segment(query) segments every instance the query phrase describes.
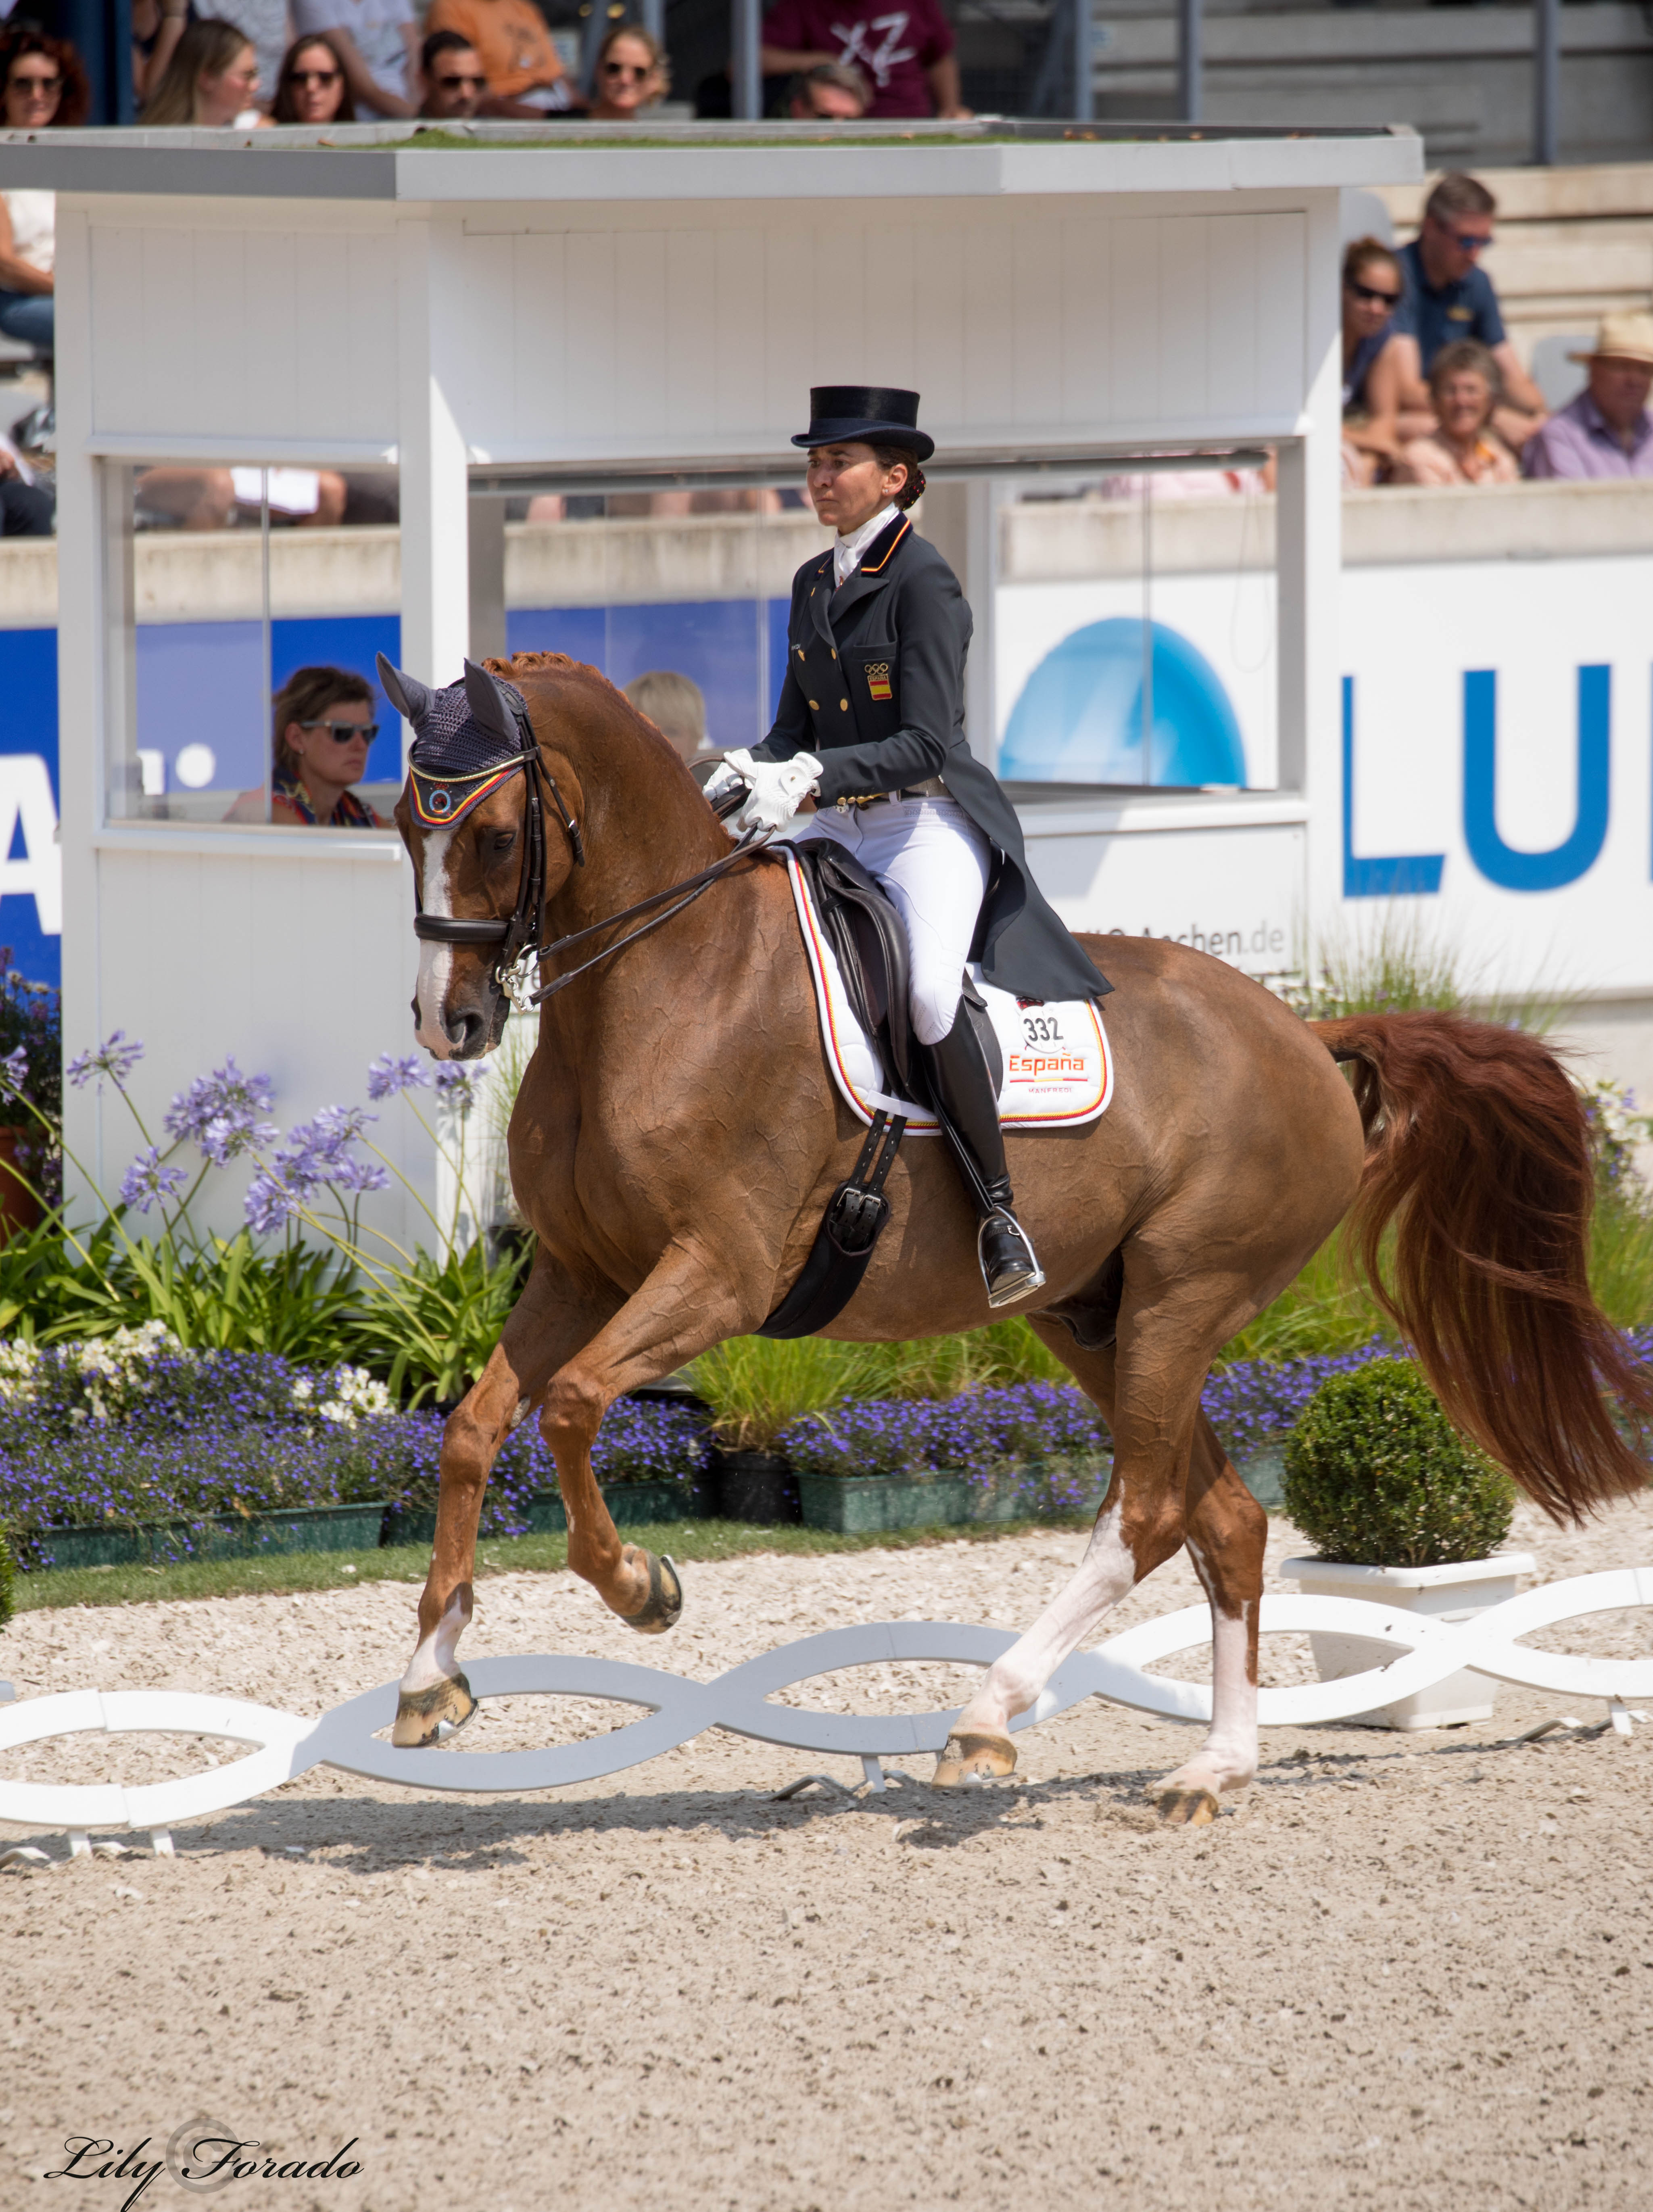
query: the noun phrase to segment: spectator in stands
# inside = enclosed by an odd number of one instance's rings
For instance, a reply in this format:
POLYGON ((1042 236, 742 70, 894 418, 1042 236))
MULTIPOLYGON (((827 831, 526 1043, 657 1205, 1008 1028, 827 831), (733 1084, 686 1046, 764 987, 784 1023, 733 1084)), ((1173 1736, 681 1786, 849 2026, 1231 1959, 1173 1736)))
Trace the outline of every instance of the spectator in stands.
POLYGON ((410 93, 418 31, 412 0, 290 0, 295 36, 328 33, 339 52, 356 107, 371 116, 405 118, 416 112, 410 93))
POLYGON ((860 70, 847 64, 823 62, 796 76, 789 90, 788 115, 793 119, 803 121, 858 120, 866 113, 871 98, 870 88, 860 70))
POLYGON ((234 23, 208 16, 191 24, 185 30, 145 108, 143 121, 147 125, 245 129, 267 126, 268 118, 253 106, 259 82, 258 59, 252 44, 234 23))
POLYGON ((1545 403, 1522 367, 1505 330, 1495 290, 1479 258, 1492 241, 1496 198, 1478 179, 1459 172, 1441 177, 1427 198, 1419 234, 1399 255, 1407 292, 1395 324, 1403 440, 1431 434, 1430 377, 1435 360, 1444 346, 1472 339, 1488 349, 1495 361, 1503 387, 1496 426, 1501 436, 1518 451, 1545 417, 1545 403))
POLYGON ((592 120, 610 123, 634 120, 663 97, 668 88, 668 68, 661 49, 647 31, 635 24, 621 24, 609 30, 600 46, 593 79, 594 98, 588 111, 592 120))
POLYGON ((458 33, 479 54, 489 84, 488 113, 526 116, 568 112, 580 106, 573 94, 544 15, 532 0, 434 0, 426 20, 428 31, 449 30, 458 33))
POLYGON ((954 34, 938 0, 905 0, 905 4, 891 9, 878 0, 778 0, 763 18, 761 68, 764 76, 807 72, 828 62, 857 68, 870 82, 872 96, 866 112, 871 118, 968 118, 971 112, 962 105, 954 34))
POLYGON ((1584 390, 1545 423, 1527 446, 1522 459, 1525 475, 1538 479, 1653 478, 1653 419, 1647 408, 1653 385, 1653 315, 1644 312, 1610 313, 1602 319, 1593 350, 1569 357, 1587 363, 1589 375, 1584 390))
POLYGON ((9 439, 0 437, 0 537, 46 537, 52 533, 56 500, 50 488, 34 481, 33 472, 19 457, 9 439))
POLYGON ((1436 410, 1437 427, 1431 434, 1405 443, 1393 470, 1393 482, 1435 486, 1480 485, 1514 483, 1519 475, 1516 461, 1493 427, 1500 394, 1498 367, 1491 351, 1471 339, 1445 346, 1436 356, 1428 385, 1436 410))
POLYGON ((1355 240, 1346 251, 1342 275, 1343 448, 1346 480, 1364 486, 1374 483, 1398 452, 1399 374, 1393 320, 1404 292, 1404 281, 1397 255, 1374 236, 1355 240))
POLYGON ((474 116, 489 88, 480 57, 466 40, 455 31, 435 31, 423 40, 420 55, 420 71, 423 96, 418 113, 423 118, 466 119, 474 116))
MULTIPOLYGON (((365 829, 386 827, 386 823, 350 787, 362 780, 378 726, 373 716, 374 688, 361 675, 333 665, 301 667, 289 678, 272 702, 273 757, 270 821, 277 824, 365 829)), ((263 822, 264 817, 262 789, 240 793, 224 818, 231 822, 263 822)))
POLYGON ((134 94, 140 116, 158 84, 186 27, 195 20, 192 0, 131 0, 131 23, 134 94))
POLYGON ((626 696, 639 711, 649 719, 686 762, 708 750, 705 703, 700 687, 684 673, 670 671, 653 671, 641 674, 623 687, 626 696))
MULTIPOLYGON (((54 348, 55 193, 33 188, 17 188, 0 193, 0 332, 49 355, 54 348)), ((26 24, 0 41, 0 97, 5 129, 27 131, 83 122, 90 96, 85 72, 73 47, 26 24)))
POLYGON ((336 527, 344 521, 350 493, 345 477, 337 471, 294 467, 260 468, 256 466, 209 469, 162 466, 144 471, 137 479, 134 499, 142 516, 151 522, 192 530, 221 530, 239 520, 258 525, 267 502, 272 526, 336 527))
POLYGON ((270 115, 273 123, 318 125, 356 122, 356 117, 343 56, 329 33, 310 34, 294 42, 282 60, 270 115))

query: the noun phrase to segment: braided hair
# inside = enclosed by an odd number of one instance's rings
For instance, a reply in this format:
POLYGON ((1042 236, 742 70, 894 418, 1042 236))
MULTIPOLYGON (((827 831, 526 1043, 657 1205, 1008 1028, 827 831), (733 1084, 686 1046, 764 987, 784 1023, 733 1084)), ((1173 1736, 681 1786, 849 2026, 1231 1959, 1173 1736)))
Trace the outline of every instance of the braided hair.
POLYGON ((903 465, 908 472, 902 489, 895 495, 895 504, 903 512, 914 506, 923 495, 927 483, 911 449, 901 447, 874 445, 872 449, 880 466, 886 471, 903 465))

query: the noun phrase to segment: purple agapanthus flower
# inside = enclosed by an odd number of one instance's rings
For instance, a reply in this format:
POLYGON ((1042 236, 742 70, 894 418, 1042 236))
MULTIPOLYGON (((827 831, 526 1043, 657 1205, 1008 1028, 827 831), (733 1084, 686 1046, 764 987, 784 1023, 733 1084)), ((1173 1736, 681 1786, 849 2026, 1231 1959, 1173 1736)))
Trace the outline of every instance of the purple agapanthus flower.
POLYGON ((173 1138, 195 1141, 210 1161, 220 1167, 254 1146, 267 1147, 277 1141, 279 1131, 258 1117, 273 1103, 273 1085, 267 1073, 242 1074, 231 1055, 222 1067, 194 1080, 186 1091, 175 1095, 164 1117, 165 1127, 173 1138))
POLYGON ((279 1170, 264 1170, 252 1179, 244 1200, 244 1217, 248 1225, 258 1235, 270 1234, 285 1226, 300 1210, 301 1198, 283 1179, 279 1170))
POLYGON ((417 1055, 396 1056, 388 1053, 380 1055, 368 1066, 367 1088, 368 1098, 377 1101, 397 1095, 413 1087, 428 1087, 432 1079, 430 1073, 417 1055))
POLYGON ((477 1103, 481 1094, 481 1078, 476 1071, 461 1064, 450 1061, 440 1065, 435 1074, 435 1084, 439 1093, 449 1105, 463 1115, 469 1113, 477 1103))
POLYGON ((155 1201, 177 1194, 188 1179, 181 1168, 163 1164, 158 1148, 152 1146, 139 1154, 126 1170, 120 1186, 120 1197, 125 1204, 147 1214, 155 1201))
POLYGON ((10 1054, 0 1058, 0 1096, 21 1096, 27 1073, 27 1058, 26 1048, 20 1045, 10 1054))
POLYGON ((320 1109, 310 1122, 295 1126, 275 1158, 275 1169, 291 1194, 299 1197, 324 1184, 359 1190, 382 1188, 387 1179, 381 1168, 356 1158, 349 1148, 360 1138, 366 1125, 378 1118, 360 1107, 328 1106, 320 1109))
POLYGON ((95 1079, 100 1084, 106 1075, 119 1087, 144 1054, 145 1048, 141 1041, 126 1039, 125 1031, 118 1029, 100 1044, 77 1055, 69 1062, 67 1071, 71 1083, 79 1089, 95 1079))

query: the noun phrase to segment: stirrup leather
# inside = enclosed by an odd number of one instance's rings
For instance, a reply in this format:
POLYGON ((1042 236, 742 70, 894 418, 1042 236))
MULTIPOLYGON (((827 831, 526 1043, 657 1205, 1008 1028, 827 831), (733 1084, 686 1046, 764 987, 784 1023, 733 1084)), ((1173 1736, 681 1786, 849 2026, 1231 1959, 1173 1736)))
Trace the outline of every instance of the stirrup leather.
POLYGON ((991 1309, 1009 1305, 1044 1285, 1046 1279, 1027 1233, 1008 1208, 1000 1206, 984 1216, 978 1227, 978 1258, 991 1309), (985 1243, 990 1229, 999 1231, 998 1242, 1019 1247, 1019 1250, 1001 1251, 997 1263, 990 1273, 985 1243))

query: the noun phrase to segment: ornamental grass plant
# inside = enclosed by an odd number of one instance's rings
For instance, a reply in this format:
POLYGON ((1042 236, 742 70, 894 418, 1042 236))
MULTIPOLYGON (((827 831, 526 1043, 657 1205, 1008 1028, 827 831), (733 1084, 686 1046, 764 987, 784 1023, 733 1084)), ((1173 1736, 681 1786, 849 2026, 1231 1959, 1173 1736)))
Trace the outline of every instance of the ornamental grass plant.
POLYGON ((1285 1504, 1287 1514, 1327 1559, 1376 1566, 1430 1566, 1483 1558, 1495 1550, 1510 1529, 1516 1492, 1507 1474, 1455 1431, 1418 1368, 1410 1360, 1384 1357, 1324 1380, 1312 1395, 1285 1447, 1285 1504))

